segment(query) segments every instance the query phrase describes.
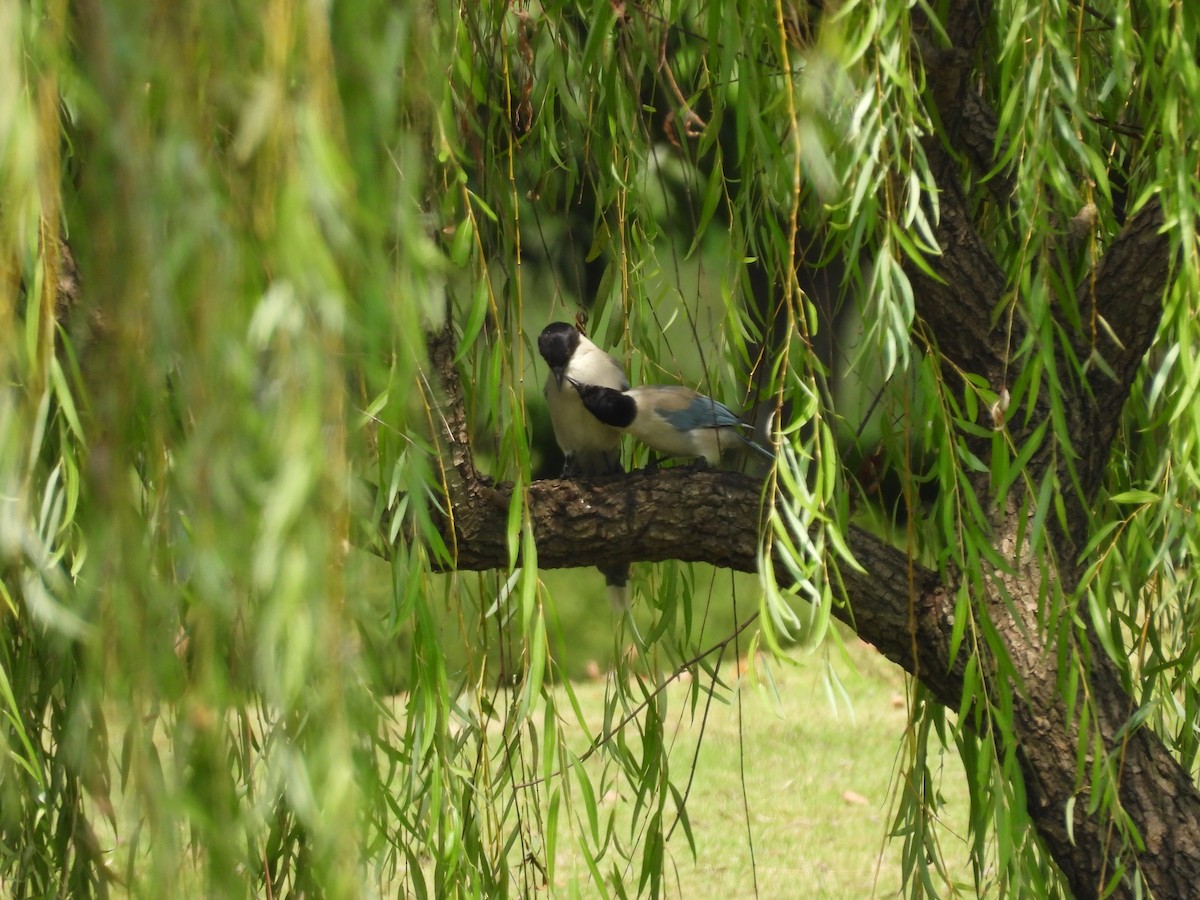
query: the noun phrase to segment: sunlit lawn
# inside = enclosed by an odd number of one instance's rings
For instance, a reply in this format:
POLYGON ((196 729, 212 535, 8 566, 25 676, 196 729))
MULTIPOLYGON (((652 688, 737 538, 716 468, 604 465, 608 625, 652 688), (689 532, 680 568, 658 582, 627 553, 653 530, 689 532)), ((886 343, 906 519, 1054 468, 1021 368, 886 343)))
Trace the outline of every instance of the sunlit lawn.
MULTIPOLYGON (((769 897, 860 897, 897 895, 902 885, 899 841, 884 841, 892 818, 895 764, 907 722, 902 674, 867 647, 851 642, 848 659, 834 662, 851 705, 829 699, 820 656, 796 653, 794 666, 771 667, 778 696, 753 668, 743 676, 739 690, 741 714, 736 703, 714 703, 709 711, 687 808, 696 845, 694 862, 682 829, 677 829, 668 846, 674 869, 664 887, 668 895, 686 898, 769 897)), ((702 731, 700 715, 690 716, 686 684, 669 688, 669 734, 675 735, 671 769, 682 782, 702 731)), ((965 834, 966 798, 963 777, 948 758, 943 785, 954 834, 965 834)), ((584 897, 595 894, 585 867, 560 845, 555 887, 567 894, 576 879, 584 897)), ((600 726, 605 686, 601 681, 575 686, 584 714, 600 726)), ((942 844, 955 881, 969 880, 964 843, 951 837, 942 844)), ((609 795, 601 804, 631 804, 631 798, 609 795)), ((627 874, 630 891, 636 886, 636 868, 627 874)))

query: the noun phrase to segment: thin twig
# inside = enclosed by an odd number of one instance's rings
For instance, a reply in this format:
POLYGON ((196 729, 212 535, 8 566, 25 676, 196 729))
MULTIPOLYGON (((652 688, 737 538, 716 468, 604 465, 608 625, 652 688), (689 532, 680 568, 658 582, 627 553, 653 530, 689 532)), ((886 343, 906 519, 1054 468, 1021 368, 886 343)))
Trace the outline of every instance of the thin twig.
MULTIPOLYGON (((760 614, 756 612, 734 630, 730 635, 683 663, 653 691, 649 693, 641 703, 636 706, 607 733, 598 733, 586 751, 575 759, 570 765, 574 766, 585 762, 599 749, 610 741, 612 736, 636 718, 645 709, 669 686, 701 661, 715 652, 722 651, 753 623, 760 614)), ((514 785, 517 790, 537 785, 565 774, 565 769, 559 769, 547 776, 514 785)))

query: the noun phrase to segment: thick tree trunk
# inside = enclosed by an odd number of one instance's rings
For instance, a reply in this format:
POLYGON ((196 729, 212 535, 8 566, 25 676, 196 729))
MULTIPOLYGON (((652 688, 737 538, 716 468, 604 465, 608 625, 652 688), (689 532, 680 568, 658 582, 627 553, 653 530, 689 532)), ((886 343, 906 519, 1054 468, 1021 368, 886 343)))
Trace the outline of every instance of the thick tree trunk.
MULTIPOLYGON (((1061 627, 1048 634, 1045 590, 1038 591, 1042 574, 1037 564, 1028 564, 1014 575, 1000 576, 1003 589, 989 592, 988 615, 1003 641, 1017 684, 1013 686, 1013 738, 1023 771, 1029 814, 1077 897, 1103 894, 1107 882, 1123 872, 1114 894, 1133 897, 1131 856, 1154 897, 1192 897, 1200 884, 1200 798, 1190 777, 1151 731, 1130 721, 1139 704, 1123 689, 1118 672, 1089 628, 1081 638, 1081 654, 1087 669, 1071 712, 1062 695, 1060 666, 1072 664, 1057 642, 1068 639, 1075 629, 1061 627), (1144 846, 1129 856, 1124 854, 1108 816, 1087 814, 1093 800, 1111 786, 1115 797, 1111 816, 1126 815, 1137 828, 1144 846), (1092 742, 1097 734, 1108 757, 1112 785, 1094 780, 1096 753, 1092 742), (1083 771, 1076 770, 1080 741, 1088 748, 1083 771)), ((1000 527, 998 545, 1010 560, 1018 558, 1019 518, 1013 509, 1000 527)), ((1065 597, 1072 597, 1075 584, 1063 586, 1065 597)))

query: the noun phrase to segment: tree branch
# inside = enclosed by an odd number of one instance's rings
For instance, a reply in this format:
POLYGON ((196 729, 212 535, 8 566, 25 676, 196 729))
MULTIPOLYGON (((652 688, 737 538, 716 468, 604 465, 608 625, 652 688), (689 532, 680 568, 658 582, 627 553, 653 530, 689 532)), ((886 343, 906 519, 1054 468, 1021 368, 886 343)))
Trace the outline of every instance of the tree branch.
MULTIPOLYGON (((641 470, 613 477, 539 480, 527 485, 525 497, 541 569, 571 568, 672 560, 706 563, 743 572, 757 572, 759 523, 762 517, 762 482, 739 473, 675 468, 652 472, 641 470)), ((849 547, 866 572, 843 571, 849 605, 836 607, 834 613, 903 669, 921 678, 941 702, 956 706, 961 695, 961 664, 951 666, 948 652, 953 602, 935 573, 911 561, 908 555, 858 527, 850 528, 849 547)), ((513 483, 493 484, 480 479, 475 485, 463 485, 452 495, 453 529, 449 516, 441 520, 445 543, 458 549, 453 568, 466 571, 508 568, 508 510, 512 497, 513 483)), ((789 583, 792 575, 779 563, 774 574, 783 583, 789 583)))
POLYGON ((1155 196, 1129 221, 1079 288, 1079 308, 1086 321, 1090 312, 1090 333, 1080 336, 1075 347, 1078 357, 1085 360, 1093 349, 1101 354, 1116 377, 1111 377, 1094 366, 1088 377, 1089 396, 1083 401, 1091 415, 1078 417, 1070 437, 1074 448, 1094 448, 1081 475, 1088 496, 1096 489, 1120 420, 1120 414, 1142 361, 1158 330, 1171 268, 1171 237, 1163 230, 1164 215, 1160 200, 1155 196))
POLYGON ((983 375, 998 391, 1004 378, 1006 349, 1009 345, 1019 346, 1020 336, 1014 332, 1024 326, 1018 321, 1013 322, 1014 334, 1007 333, 1004 321, 992 324, 993 312, 1004 296, 1007 284, 1004 274, 972 223, 956 181, 945 176, 952 163, 940 147, 929 147, 931 162, 938 176, 940 217, 933 230, 941 252, 927 260, 936 277, 930 277, 919 271, 911 272, 917 315, 928 325, 936 339, 939 351, 961 369, 983 375))

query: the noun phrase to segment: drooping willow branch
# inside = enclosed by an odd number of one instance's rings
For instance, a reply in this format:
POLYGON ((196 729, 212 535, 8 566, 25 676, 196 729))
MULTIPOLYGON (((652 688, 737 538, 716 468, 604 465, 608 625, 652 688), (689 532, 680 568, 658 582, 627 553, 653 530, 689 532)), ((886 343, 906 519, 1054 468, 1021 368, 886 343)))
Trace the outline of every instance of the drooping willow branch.
MULTIPOLYGON (((720 654, 759 618, 757 611, 737 625, 728 635, 678 665, 671 674, 661 679, 654 690, 645 695, 642 701, 631 708, 623 718, 615 722, 605 731, 597 733, 584 752, 572 760, 571 766, 584 763, 626 726, 632 722, 671 685, 690 672, 704 660, 716 653, 720 654)), ((564 770, 559 768, 548 777, 538 777, 515 786, 520 789, 538 785, 563 774, 564 770)), ((711 701, 712 691, 711 686, 708 692, 711 701)), ((714 670, 714 684, 716 674, 714 670)))

